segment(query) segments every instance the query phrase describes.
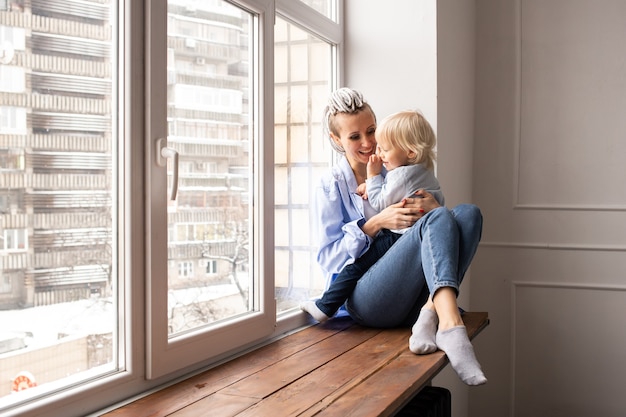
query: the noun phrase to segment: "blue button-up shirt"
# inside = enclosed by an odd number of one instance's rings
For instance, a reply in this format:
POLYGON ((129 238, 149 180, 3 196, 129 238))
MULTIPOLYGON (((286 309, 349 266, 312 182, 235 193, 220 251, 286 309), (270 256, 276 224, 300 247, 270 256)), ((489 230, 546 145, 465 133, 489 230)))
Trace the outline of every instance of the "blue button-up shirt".
POLYGON ((327 275, 327 282, 346 265, 352 263, 369 249, 372 239, 362 231, 360 227, 365 221, 376 213, 371 207, 368 202, 356 193, 357 185, 354 174, 345 156, 336 165, 332 167, 330 172, 323 176, 315 191, 313 204, 312 221, 319 246, 316 260, 327 275))

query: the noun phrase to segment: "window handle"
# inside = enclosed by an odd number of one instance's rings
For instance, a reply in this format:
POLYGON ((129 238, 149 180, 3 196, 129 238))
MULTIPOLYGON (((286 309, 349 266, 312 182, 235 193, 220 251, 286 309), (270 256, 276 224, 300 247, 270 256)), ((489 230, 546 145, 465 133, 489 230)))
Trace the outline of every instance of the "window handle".
POLYGON ((172 158, 173 163, 172 172, 172 187, 170 193, 170 200, 175 200, 176 198, 178 187, 178 175, 179 171, 178 167, 179 155, 177 151, 173 148, 167 146, 167 139, 163 138, 157 139, 157 148, 156 152, 157 158, 157 165, 163 167, 167 167, 167 158, 172 158))

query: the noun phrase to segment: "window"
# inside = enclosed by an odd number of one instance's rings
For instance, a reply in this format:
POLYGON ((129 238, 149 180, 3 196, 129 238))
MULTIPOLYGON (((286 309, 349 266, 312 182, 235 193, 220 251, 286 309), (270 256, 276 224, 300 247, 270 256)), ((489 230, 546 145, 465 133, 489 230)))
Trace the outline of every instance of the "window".
POLYGON ((193 263, 191 262, 182 262, 178 264, 178 277, 181 278, 185 278, 192 277, 193 275, 193 263))
POLYGON ((2 273, 2 271, 0 271, 0 295, 9 294, 11 293, 13 289, 11 277, 9 274, 2 273))
POLYGON ((3 243, 0 247, 0 250, 9 251, 25 251, 27 248, 27 229, 4 229, 2 239, 3 243))
POLYGON ((27 113, 25 108, 19 107, 0 106, 0 129, 5 133, 19 134, 22 135, 27 133, 27 113))
MULTIPOLYGON (((3 223, 0 232, 0 322, 15 338, 10 351, 0 351, 0 378, 9 382, 0 388, 0 414, 84 415, 196 371, 301 325, 307 318, 295 307, 299 301, 320 292, 323 285, 314 262, 314 246, 307 227, 310 192, 318 171, 330 163, 330 149, 319 146, 321 109, 329 91, 336 86, 341 28, 307 4, 290 0, 154 0, 148 1, 0 0, 0 89, 0 206, 3 223)), ((331 11, 336 0, 329 0, 321 7, 331 11)))
POLYGON ((279 314, 322 292, 325 282, 315 259, 317 248, 310 231, 309 207, 319 174, 327 169, 331 160, 330 149, 322 138, 321 127, 322 111, 328 96, 333 87, 334 72, 332 63, 336 54, 335 47, 284 17, 278 16, 275 25, 275 162, 275 235, 276 293, 279 314))
POLYGON ((303 3, 309 6, 326 17, 336 22, 338 21, 337 2, 330 0, 299 0, 303 3))
MULTIPOLYGON (((16 51, 25 51, 25 45, 26 33, 24 27, 11 26, 8 24, 0 24, 0 64, 11 64, 15 55, 16 51)), ((16 84, 20 85, 20 80, 16 80, 16 84)))
POLYGON ((217 261, 215 260, 210 260, 206 261, 206 273, 209 274, 216 274, 217 272, 217 261))
MULTIPOLYGON (((25 91, 25 82, 26 78, 25 73, 25 69, 21 67, 14 66, 2 65, 0 68, 0 91, 5 92, 12 92, 21 93, 25 91)), ((9 58, 7 55, 5 58, 9 58)))
POLYGON ((5 148, 0 150, 0 170, 4 170, 8 171, 13 170, 24 170, 24 148, 5 148))
POLYGON ((0 354, 0 412, 31 402, 73 386, 84 385, 125 369, 126 358, 117 354, 125 341, 118 314, 121 308, 118 288, 124 283, 113 261, 118 258, 118 230, 115 224, 118 208, 123 202, 117 183, 118 135, 116 114, 120 111, 116 101, 118 47, 114 41, 118 24, 116 2, 96 2, 49 0, 7 0, 0 15, 0 111, 0 195, 4 228, 0 230, 2 259, 0 274, 0 319, 3 337, 13 335, 0 354))

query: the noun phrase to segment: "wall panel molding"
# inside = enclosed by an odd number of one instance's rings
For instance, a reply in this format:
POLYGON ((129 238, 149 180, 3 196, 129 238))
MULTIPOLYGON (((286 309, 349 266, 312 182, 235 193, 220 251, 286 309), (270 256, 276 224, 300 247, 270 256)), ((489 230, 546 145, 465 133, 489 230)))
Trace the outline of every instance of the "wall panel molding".
MULTIPOLYGON (((595 41, 590 39, 573 54, 572 50, 578 41, 567 26, 550 25, 549 19, 554 15, 554 4, 533 0, 513 0, 515 9, 514 50, 515 81, 513 92, 515 98, 514 125, 513 210, 556 210, 590 212, 626 212, 626 202, 618 201, 624 197, 622 190, 613 194, 612 201, 602 202, 603 198, 610 200, 608 191, 617 189, 623 168, 616 168, 615 153, 623 149, 614 127, 607 127, 603 121, 597 119, 597 137, 604 137, 603 145, 617 148, 612 152, 606 153, 607 165, 603 167, 587 163, 586 167, 593 166, 592 171, 565 163, 558 169, 546 166, 544 154, 557 155, 557 144, 553 149, 547 142, 545 152, 530 140, 538 134, 555 138, 571 146, 563 151, 584 162, 585 150, 579 146, 591 146, 583 133, 577 134, 579 130, 588 128, 588 122, 581 122, 580 129, 568 127, 573 123, 577 123, 582 117, 578 106, 570 105, 572 101, 586 102, 586 118, 607 112, 602 110, 606 106, 621 108, 625 104, 617 84, 613 89, 603 86, 619 69, 621 52, 607 53, 605 49, 589 47, 586 43, 595 41), (542 73, 543 68, 534 72, 535 66, 552 56, 553 39, 547 39, 544 44, 537 45, 532 34, 538 30, 554 37, 571 35, 560 39, 562 55, 558 65, 564 67, 573 65, 578 58, 583 62, 599 60, 598 64, 605 67, 606 75, 599 70, 577 69, 568 75, 557 78, 558 82, 549 83, 552 75, 542 73), (572 190, 577 179, 587 181, 603 190, 605 194, 594 191, 595 197, 581 188, 580 197, 572 190), (607 90, 602 103, 598 105, 596 93, 589 93, 591 84, 607 90), (538 188, 541 196, 534 201, 529 201, 529 186, 538 188), (565 88, 574 84, 581 87, 570 91, 581 90, 561 98, 565 88), (561 97, 548 104, 539 97, 561 97), (538 14, 545 15, 545 20, 536 25, 538 14), (534 175, 537 170, 547 174, 557 172, 559 175, 534 175), (562 32, 547 30, 548 27, 562 27, 562 32), (525 133, 528 141, 524 141, 524 128, 535 133, 525 133), (553 94, 540 87, 545 83, 553 94), (559 121, 551 123, 552 112, 559 121), (530 146, 524 155, 523 145, 530 146), (562 135, 551 135, 547 132, 557 132, 562 135), (525 36, 530 39, 525 46, 524 42, 525 36), (538 168, 530 171, 531 164, 538 168), (525 99, 533 102, 524 104, 525 99), (564 180, 572 176, 572 181, 564 180), (580 199, 580 204, 572 200, 580 199), (550 193, 544 189, 553 189, 550 193), (536 117, 529 117, 528 112, 536 117)), ((582 22, 586 22, 587 17, 583 17, 597 6, 581 4, 570 10, 570 15, 582 22)), ((614 18, 609 17, 601 23, 609 26, 616 25, 614 18)), ((591 162, 600 158, 599 154, 587 152, 591 162)), ((612 12, 618 16, 623 12, 623 6, 619 6, 612 12)), ((621 35, 611 32, 607 27, 606 32, 614 39, 621 35)), ((592 20, 600 15, 588 16, 592 20)))
MULTIPOLYGON (((613 372, 615 381, 607 382, 608 388, 601 384, 584 384, 572 383, 572 378, 579 377, 579 372, 588 373, 594 366, 598 366, 600 375, 608 375, 615 366, 614 356, 620 355, 624 334, 613 330, 621 324, 620 304, 626 301, 626 285, 612 285, 600 283, 542 282, 536 281, 532 282, 512 281, 510 287, 511 295, 510 310, 511 316, 510 339, 511 343, 510 370, 510 415, 536 415, 537 410, 545 410, 554 406, 562 407, 571 396, 587 395, 605 405, 599 406, 598 415, 607 415, 600 410, 614 407, 607 398, 613 398, 622 388, 624 377, 618 372, 613 372), (594 363, 581 363, 590 350, 600 355, 594 363), (592 334, 596 336, 579 340, 579 335, 592 334), (588 306, 578 306, 586 300, 591 300, 592 304, 588 306), (564 378, 560 387, 552 384, 557 380, 564 378), (542 374, 544 380, 536 378, 542 374), (608 326, 601 326, 605 320, 608 326), (609 299, 613 303, 605 304, 609 299)), ((614 401, 619 406, 624 403, 624 398, 614 401)), ((587 415, 581 411, 572 415, 587 415)))
POLYGON ((560 250, 569 251, 620 252, 626 252, 626 245, 602 245, 580 244, 553 243, 543 242, 508 242, 486 241, 480 243, 480 247, 493 248, 529 249, 560 250))

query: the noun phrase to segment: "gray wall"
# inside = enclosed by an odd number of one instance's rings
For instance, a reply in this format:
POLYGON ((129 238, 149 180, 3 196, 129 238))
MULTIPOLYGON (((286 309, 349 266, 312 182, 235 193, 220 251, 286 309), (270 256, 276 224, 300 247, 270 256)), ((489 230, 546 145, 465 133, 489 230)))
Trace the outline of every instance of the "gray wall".
POLYGON ((489 311, 491 324, 473 343, 490 383, 468 389, 459 385, 448 368, 434 383, 453 389, 453 416, 618 416, 626 409, 626 396, 620 395, 626 383, 626 329, 621 317, 626 309, 626 255, 626 164, 622 162, 626 149, 626 51, 621 45, 626 36, 626 2, 619 0, 481 0, 460 2, 453 0, 393 0, 384 3, 372 0, 346 0, 345 84, 364 90, 380 116, 405 107, 421 107, 437 127, 439 142, 438 173, 450 204, 471 200, 481 206, 485 219, 483 239, 471 271, 471 279, 463 285, 462 306, 469 298, 472 311, 489 311))
POLYGON ((485 0, 477 1, 476 108, 474 199, 483 209, 486 221, 481 248, 472 268, 471 306, 489 311, 493 325, 475 342, 490 380, 487 387, 471 392, 471 416, 624 416, 626 400, 622 390, 626 385, 626 329, 622 318, 626 308, 625 274, 626 226, 626 164, 622 163, 626 148, 626 51, 622 42, 626 37, 626 2, 619 0, 485 0))

